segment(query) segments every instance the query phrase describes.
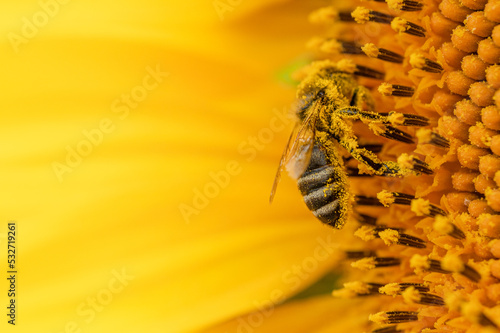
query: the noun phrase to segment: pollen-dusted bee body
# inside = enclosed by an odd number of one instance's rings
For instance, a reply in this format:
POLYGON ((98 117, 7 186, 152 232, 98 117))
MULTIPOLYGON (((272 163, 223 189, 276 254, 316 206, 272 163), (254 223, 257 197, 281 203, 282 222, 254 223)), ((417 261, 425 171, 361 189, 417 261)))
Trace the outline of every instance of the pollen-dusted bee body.
MULTIPOLYGON (((404 167, 393 161, 382 161, 372 152, 359 146, 350 121, 361 120, 377 135, 407 143, 413 142, 410 135, 394 127, 395 125, 412 126, 428 126, 428 120, 424 117, 411 114, 402 114, 394 112, 387 114, 380 114, 372 111, 375 106, 368 89, 358 84, 351 73, 356 73, 356 66, 344 63, 340 66, 327 60, 313 63, 308 74, 298 87, 298 94, 299 105, 296 111, 298 122, 289 140, 281 159, 271 193, 270 200, 273 199, 282 171, 285 167, 290 175, 297 180, 299 188, 307 206, 319 220, 335 228, 342 228, 347 219, 354 199, 349 190, 349 185, 342 158, 338 152, 338 146, 342 147, 356 160, 364 166, 364 173, 387 176, 400 176, 417 173, 425 169, 425 163, 418 161, 420 170, 404 167)), ((363 73, 372 77, 380 76, 377 71, 363 67, 363 73)))
POLYGON ((330 162, 322 149, 319 145, 314 145, 308 168, 306 170, 297 181, 298 187, 302 195, 307 206, 320 221, 331 226, 336 226, 341 221, 345 220, 348 206, 346 204, 350 200, 347 188, 346 176, 341 167, 333 167, 334 163, 330 162))

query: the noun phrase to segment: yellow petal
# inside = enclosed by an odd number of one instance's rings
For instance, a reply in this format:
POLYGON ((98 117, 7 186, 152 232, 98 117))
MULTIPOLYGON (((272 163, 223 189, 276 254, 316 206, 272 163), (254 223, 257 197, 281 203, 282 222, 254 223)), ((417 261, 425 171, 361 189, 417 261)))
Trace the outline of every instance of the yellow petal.
POLYGON ((327 296, 297 301, 293 301, 276 307, 266 308, 262 308, 252 313, 248 313, 240 316, 232 320, 204 330, 205 333, 228 332, 253 332, 260 333, 284 331, 293 333, 310 332, 361 332, 369 330, 368 313, 373 310, 375 304, 368 299, 359 300, 344 300, 334 299, 327 296))
MULTIPOLYGON (((0 206, 0 226, 5 232, 7 220, 17 220, 18 278, 18 324, 28 332, 89 331, 93 332, 182 331, 203 327, 254 308, 256 299, 265 301, 274 290, 281 290, 284 298, 309 285, 338 261, 319 247, 321 242, 329 242, 331 232, 314 220, 304 206, 291 211, 287 203, 302 201, 293 183, 285 179, 271 208, 267 202, 276 167, 291 124, 283 122, 262 145, 252 149, 250 139, 279 120, 273 111, 286 109, 295 92, 275 81, 276 64, 288 64, 300 53, 310 31, 300 29, 297 8, 311 5, 276 6, 254 18, 251 14, 269 6, 270 2, 244 3, 229 27, 220 21, 210 2, 171 3, 162 1, 131 1, 117 3, 107 2, 68 2, 50 21, 17 47, 4 40, 2 56, 2 105, 0 182, 3 188, 0 206), (230 161, 233 174, 207 202, 194 207, 197 194, 215 181, 212 173, 227 172, 230 161), (180 210, 183 203, 199 212, 187 219, 180 210), (298 24, 286 32, 275 21, 284 20, 298 24), (253 29, 260 19, 274 21, 264 29, 253 29), (294 273, 294 267, 312 265, 308 272, 294 273), (125 95, 134 95, 137 100, 127 103, 125 95)), ((6 5, 1 22, 5 31, 22 34, 24 16, 30 21, 41 10, 38 4, 27 3, 16 6, 6 5)), ((2 305, 8 302, 5 291, 1 293, 2 305)), ((6 251, 1 251, 0 259, 5 263, 6 251)), ((4 319, 0 327, 9 326, 4 319)))

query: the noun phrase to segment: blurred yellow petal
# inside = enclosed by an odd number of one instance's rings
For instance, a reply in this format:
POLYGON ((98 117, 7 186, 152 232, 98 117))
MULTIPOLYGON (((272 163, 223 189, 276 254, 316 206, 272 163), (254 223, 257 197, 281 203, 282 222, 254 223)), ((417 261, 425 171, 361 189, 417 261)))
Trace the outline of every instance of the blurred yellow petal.
MULTIPOLYGON (((281 291, 280 300, 299 291, 329 270, 339 259, 327 252, 336 242, 331 231, 312 221, 306 208, 289 209, 288 202, 301 200, 293 183, 284 179, 272 208, 267 201, 278 159, 291 124, 281 120, 295 92, 276 81, 277 72, 296 58, 313 29, 307 26, 303 14, 315 5, 297 2, 243 2, 222 22, 210 1, 173 4, 161 1, 130 1, 119 3, 106 2, 62 3, 57 13, 16 46, 4 38, 1 67, 3 76, 0 184, 4 187, 0 206, 3 237, 9 220, 17 221, 18 318, 16 323, 23 332, 122 331, 182 332, 211 325, 256 308, 256 303, 268 300, 276 289, 281 291), (222 183, 209 200, 196 206, 198 193, 215 184, 214 173, 222 183), (252 138, 279 121, 280 126, 254 148, 252 138), (186 218, 180 210, 182 204, 190 206, 198 212, 186 218), (222 179, 228 168, 233 171, 227 184, 222 179), (276 23, 286 20, 288 29, 276 23)), ((41 3, 3 4, 1 30, 22 36, 27 21, 43 19, 41 3)), ((4 278, 1 301, 6 304, 8 286, 4 278)), ((6 263, 6 251, 1 251, 0 259, 6 263)), ((4 319, 0 327, 10 326, 4 319)))
POLYGON ((335 299, 330 296, 324 296, 298 301, 294 301, 275 307, 261 309, 252 313, 248 313, 228 322, 203 330, 206 333, 228 332, 247 333, 253 332, 257 333, 261 333, 285 331, 290 333, 313 332, 321 333, 324 332, 364 332, 369 326, 368 315, 375 307, 373 303, 365 300, 341 300, 335 299))

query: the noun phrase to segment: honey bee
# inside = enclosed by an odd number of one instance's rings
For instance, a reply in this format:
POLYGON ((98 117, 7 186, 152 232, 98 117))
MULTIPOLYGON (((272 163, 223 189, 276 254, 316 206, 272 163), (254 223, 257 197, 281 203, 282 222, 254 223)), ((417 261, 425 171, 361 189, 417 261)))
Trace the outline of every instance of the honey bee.
POLYGON ((412 136, 394 127, 398 125, 407 126, 428 126, 428 119, 417 115, 392 112, 388 114, 374 113, 374 102, 368 90, 357 82, 352 74, 376 77, 384 76, 382 73, 364 67, 345 72, 344 67, 329 61, 319 61, 312 64, 308 74, 298 87, 297 97, 299 105, 296 110, 297 122, 282 155, 270 195, 270 203, 273 199, 284 168, 295 180, 307 206, 321 222, 338 229, 343 228, 355 198, 349 190, 348 178, 338 146, 342 147, 356 160, 366 167, 364 171, 374 175, 387 176, 403 176, 408 174, 431 173, 424 162, 415 159, 415 167, 408 168, 391 161, 382 161, 371 151, 360 147, 349 120, 359 120, 366 124, 377 135, 407 143, 413 143, 412 136))

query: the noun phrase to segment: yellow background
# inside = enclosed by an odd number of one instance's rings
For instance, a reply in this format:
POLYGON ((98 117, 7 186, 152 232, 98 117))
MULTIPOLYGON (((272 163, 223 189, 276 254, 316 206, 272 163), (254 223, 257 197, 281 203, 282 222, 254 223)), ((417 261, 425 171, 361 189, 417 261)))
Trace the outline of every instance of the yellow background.
MULTIPOLYGON (((255 308, 257 304, 268 300, 273 289, 282 291, 285 297, 299 290, 283 281, 282 274, 313 253, 318 235, 325 235, 326 229, 309 216, 291 180, 284 179, 272 207, 267 201, 277 164, 291 126, 277 132, 252 159, 237 148, 269 126, 275 110, 287 109, 294 97, 293 87, 279 77, 304 54, 304 44, 312 34, 306 15, 318 2, 286 1, 242 1, 220 17, 211 1, 72 1, 62 4, 54 1, 11 1, 0 4, 1 49, 0 140, 0 276, 6 275, 6 222, 17 221, 17 315, 15 328, 7 324, 8 285, 4 277, 0 286, 1 332, 182 332, 198 330, 255 308), (185 220, 179 210, 180 204, 192 205, 196 190, 213 181, 209 173, 224 170, 230 161, 236 161, 240 171, 196 214, 185 220), (86 139, 83 132, 97 129, 102 119, 110 119, 113 128, 71 172, 64 172, 61 182, 54 171, 54 163, 65 163, 68 146, 74 149, 86 139), (149 68, 158 68, 170 74, 121 120, 112 103, 142 84, 149 68), (56 7, 46 23, 39 21, 38 31, 14 48, 12 35, 23 36, 23 26, 43 10, 42 2, 56 7), (94 309, 94 315, 82 315, 81 309, 90 311, 92 299, 113 295, 94 309), (116 272, 126 272, 132 279, 120 289, 114 279, 116 272)), ((330 264, 322 261, 317 269, 301 281, 303 287, 324 273, 330 264)))

